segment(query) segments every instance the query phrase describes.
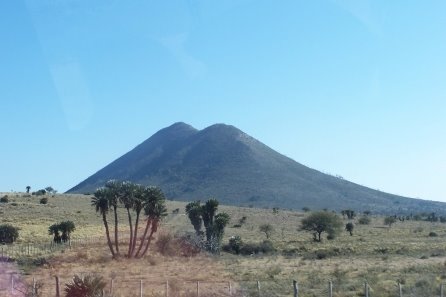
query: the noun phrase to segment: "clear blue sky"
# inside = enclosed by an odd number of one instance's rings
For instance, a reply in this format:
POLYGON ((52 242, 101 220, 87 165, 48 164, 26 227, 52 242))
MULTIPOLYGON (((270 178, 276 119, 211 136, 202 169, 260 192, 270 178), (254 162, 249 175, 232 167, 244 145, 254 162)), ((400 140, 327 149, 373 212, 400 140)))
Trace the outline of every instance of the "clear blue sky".
POLYGON ((62 193, 134 147, 160 129, 178 121, 184 121, 199 129, 215 123, 232 124, 280 152, 310 167, 371 187, 397 194, 446 202, 446 17, 446 1, 330 0, 297 1, 200 0, 157 1, 16 0, 0 2, 0 137, 0 191, 23 191, 28 184, 35 190, 51 185, 62 193))

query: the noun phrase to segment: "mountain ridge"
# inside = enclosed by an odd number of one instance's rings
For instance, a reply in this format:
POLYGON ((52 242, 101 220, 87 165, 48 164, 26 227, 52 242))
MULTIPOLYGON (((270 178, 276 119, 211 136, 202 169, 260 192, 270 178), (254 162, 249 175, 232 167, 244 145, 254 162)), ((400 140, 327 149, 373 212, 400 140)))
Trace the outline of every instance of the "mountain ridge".
POLYGON ((223 203, 242 206, 275 207, 297 209, 307 207, 314 208, 369 210, 381 212, 391 212, 442 211, 446 213, 446 203, 410 198, 386 193, 326 174, 301 164, 286 156, 281 154, 234 126, 223 124, 215 124, 200 130, 182 122, 177 122, 170 126, 160 130, 130 151, 112 162, 68 191, 68 193, 90 193, 110 179, 128 180, 143 184, 160 186, 170 199, 186 201, 215 197, 223 203))

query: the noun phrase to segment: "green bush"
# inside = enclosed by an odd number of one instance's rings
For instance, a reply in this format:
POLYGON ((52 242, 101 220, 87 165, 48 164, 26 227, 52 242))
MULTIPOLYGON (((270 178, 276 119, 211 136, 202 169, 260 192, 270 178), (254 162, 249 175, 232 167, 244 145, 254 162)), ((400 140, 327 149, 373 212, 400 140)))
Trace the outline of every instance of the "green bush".
POLYGON ((436 237, 439 235, 435 232, 430 232, 429 235, 429 237, 436 237))
POLYGON ((9 244, 15 242, 19 235, 18 228, 8 224, 3 224, 5 225, 0 225, 0 243, 5 244, 9 244))
POLYGON ((358 223, 362 225, 368 225, 370 222, 370 218, 367 216, 363 216, 359 218, 358 223))
POLYGON ((229 241, 229 244, 230 250, 236 254, 239 254, 242 246, 243 244, 242 240, 240 236, 232 236, 229 241))
POLYGON ((40 199, 40 204, 47 204, 48 202, 48 198, 46 197, 40 199))
POLYGON ((103 280, 103 278, 99 276, 89 275, 82 277, 75 275, 71 283, 66 284, 65 287, 66 297, 79 297, 83 296, 88 297, 98 297, 103 296, 103 291, 106 285, 106 284, 103 280))
POLYGON ((271 253, 276 251, 271 241, 267 240, 264 241, 260 243, 247 243, 242 245, 240 249, 240 254, 245 255, 259 254, 261 253, 266 254, 271 253))
POLYGON ((1 196, 0 201, 2 203, 8 203, 9 201, 8 196, 6 195, 2 197, 1 196))

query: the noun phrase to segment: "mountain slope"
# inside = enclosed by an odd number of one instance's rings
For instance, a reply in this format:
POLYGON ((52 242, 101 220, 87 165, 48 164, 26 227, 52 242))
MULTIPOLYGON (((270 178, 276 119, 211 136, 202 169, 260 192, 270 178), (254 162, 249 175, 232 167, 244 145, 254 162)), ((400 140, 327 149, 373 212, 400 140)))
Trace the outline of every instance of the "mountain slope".
POLYGON ((179 200, 203 200, 213 196, 225 204, 262 207, 275 207, 299 209, 305 206, 314 209, 322 208, 368 210, 383 212, 393 212, 446 211, 446 204, 442 203, 402 197, 374 190, 309 168, 279 153, 232 126, 221 124, 213 125, 202 130, 198 130, 184 123, 176 123, 171 126, 161 130, 126 154, 116 160, 68 191, 70 193, 90 193, 110 179, 128 180, 143 184, 160 186, 169 198, 179 200))

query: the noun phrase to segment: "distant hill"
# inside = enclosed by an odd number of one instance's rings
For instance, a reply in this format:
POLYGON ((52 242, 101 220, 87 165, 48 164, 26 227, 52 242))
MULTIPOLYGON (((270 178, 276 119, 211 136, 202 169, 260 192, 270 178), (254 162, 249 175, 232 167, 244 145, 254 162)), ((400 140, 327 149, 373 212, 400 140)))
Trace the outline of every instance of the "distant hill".
POLYGON ((261 207, 275 207, 291 209, 300 209, 305 206, 314 209, 326 208, 338 210, 342 209, 367 210, 384 213, 436 212, 446 213, 446 203, 407 198, 378 191, 318 171, 307 167, 277 152, 233 126, 222 124, 216 124, 202 130, 198 130, 184 123, 176 123, 169 127, 162 129, 132 150, 100 170, 68 191, 68 193, 90 193, 110 179, 128 180, 143 184, 160 186, 170 199, 186 201, 215 197, 224 204, 261 207))

